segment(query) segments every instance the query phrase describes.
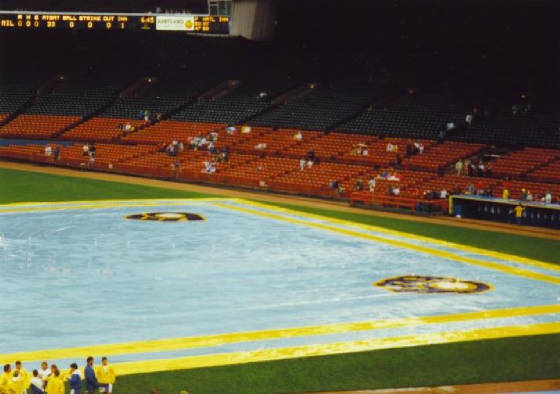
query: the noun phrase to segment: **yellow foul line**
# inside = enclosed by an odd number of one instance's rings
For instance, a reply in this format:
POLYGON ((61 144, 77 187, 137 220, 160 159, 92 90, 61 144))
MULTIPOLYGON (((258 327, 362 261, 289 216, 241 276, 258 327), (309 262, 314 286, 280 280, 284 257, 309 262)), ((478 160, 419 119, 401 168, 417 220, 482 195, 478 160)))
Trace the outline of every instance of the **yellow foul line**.
POLYGON ((399 231, 387 229, 379 226, 365 224, 303 212, 275 206, 248 200, 240 199, 231 199, 240 203, 274 211, 317 220, 321 220, 350 227, 359 228, 370 231, 374 231, 382 233, 420 241, 428 242, 438 245, 497 258, 504 260, 509 260, 528 265, 555 271, 560 271, 560 265, 536 260, 520 256, 503 253, 474 247, 456 243, 399 231))
POLYGON ((331 226, 326 224, 309 222, 307 221, 252 209, 239 207, 221 203, 214 203, 213 205, 228 209, 277 220, 311 227, 342 234, 358 238, 379 242, 428 254, 490 269, 514 275, 560 285, 560 278, 539 273, 520 268, 508 266, 493 262, 486 261, 459 255, 449 252, 418 245, 411 244, 404 241, 389 239, 374 235, 362 233, 357 231, 331 226))
POLYGON ((325 355, 406 347, 491 339, 511 337, 560 333, 560 323, 554 322, 552 323, 541 323, 524 326, 516 326, 478 329, 463 331, 410 335, 391 338, 384 338, 315 345, 308 345, 276 349, 267 349, 254 351, 195 356, 172 359, 164 359, 115 363, 115 369, 119 375, 157 372, 206 367, 238 364, 325 355))
POLYGON ((203 336, 141 341, 60 349, 51 349, 27 352, 0 354, 0 360, 19 360, 24 361, 55 360, 85 357, 90 355, 97 356, 105 356, 181 350, 184 349, 213 347, 233 343, 324 335, 373 330, 420 326, 426 324, 440 324, 498 318, 507 318, 560 313, 560 305, 536 306, 511 308, 455 314, 380 320, 299 327, 210 335, 203 336))

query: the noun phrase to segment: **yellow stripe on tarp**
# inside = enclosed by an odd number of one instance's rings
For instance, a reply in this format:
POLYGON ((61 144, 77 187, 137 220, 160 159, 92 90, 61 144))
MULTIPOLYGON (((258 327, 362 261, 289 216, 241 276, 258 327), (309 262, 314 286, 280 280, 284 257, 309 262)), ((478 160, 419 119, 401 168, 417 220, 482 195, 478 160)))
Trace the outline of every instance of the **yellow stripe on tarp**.
POLYGON ((356 352, 409 347, 418 346, 491 339, 560 333, 560 322, 553 323, 541 323, 524 326, 501 327, 437 333, 410 335, 391 338, 384 338, 316 345, 308 345, 285 348, 196 356, 180 358, 126 362, 113 364, 118 375, 124 375, 178 370, 229 365, 278 360, 356 352))
POLYGON ((54 211, 73 210, 90 209, 139 207, 170 206, 196 205, 196 203, 205 203, 219 201, 224 199, 208 198, 181 199, 159 200, 121 200, 95 201, 65 202, 53 203, 17 203, 5 205, 0 205, 0 207, 9 207, 6 209, 0 209, 0 214, 5 213, 20 213, 33 212, 54 211))
POLYGON ((459 250, 465 251, 496 258, 503 260, 507 260, 531 266, 560 272, 560 265, 505 253, 488 250, 456 243, 399 231, 393 230, 378 226, 359 223, 351 221, 323 216, 295 210, 237 198, 232 200, 240 203, 274 211, 308 218, 316 220, 321 220, 342 225, 381 233, 430 243, 459 250))
POLYGON ((421 326, 428 324, 440 324, 489 319, 519 317, 560 313, 560 305, 545 305, 541 306, 522 307, 442 315, 356 322, 331 324, 233 333, 210 335, 203 336, 152 340, 59 349, 51 349, 35 351, 4 354, 0 354, 0 360, 40 361, 44 360, 77 359, 89 356, 103 356, 133 354, 182 350, 196 348, 206 348, 235 343, 257 341, 335 334, 374 330, 421 326))
POLYGON ((413 244, 400 240, 388 239, 383 237, 344 228, 337 227, 321 223, 316 223, 276 214, 220 203, 214 203, 213 205, 232 210, 277 220, 306 226, 359 238, 383 243, 435 256, 486 268, 512 275, 513 275, 560 285, 560 278, 520 268, 505 265, 494 262, 486 261, 460 255, 450 252, 413 244))

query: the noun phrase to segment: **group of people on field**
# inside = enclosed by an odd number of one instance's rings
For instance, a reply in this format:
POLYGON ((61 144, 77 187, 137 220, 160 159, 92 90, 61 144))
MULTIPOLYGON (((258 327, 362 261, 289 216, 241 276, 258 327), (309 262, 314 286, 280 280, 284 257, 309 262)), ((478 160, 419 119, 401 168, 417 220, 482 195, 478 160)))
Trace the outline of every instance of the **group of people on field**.
POLYGON ((61 371, 54 363, 48 366, 47 362, 42 362, 39 370, 35 369, 29 374, 20 361, 16 361, 14 370, 10 364, 3 365, 3 372, 0 376, 0 394, 66 394, 66 382, 68 382, 69 390, 69 394, 81 394, 85 385, 85 393, 94 393, 98 390, 101 393, 112 393, 113 386, 116 380, 116 375, 114 369, 108 362, 107 358, 103 356, 101 364, 95 368, 93 357, 88 357, 86 367, 81 371, 76 363, 71 363, 68 370, 61 371))

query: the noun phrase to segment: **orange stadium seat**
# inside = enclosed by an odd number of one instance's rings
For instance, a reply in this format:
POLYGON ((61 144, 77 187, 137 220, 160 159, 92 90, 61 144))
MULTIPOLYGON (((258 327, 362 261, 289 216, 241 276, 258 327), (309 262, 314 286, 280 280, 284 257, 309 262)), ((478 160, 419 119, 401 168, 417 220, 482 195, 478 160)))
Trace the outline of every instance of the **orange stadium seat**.
POLYGON ((521 150, 509 153, 499 158, 493 162, 493 173, 498 176, 518 177, 540 166, 542 166, 556 159, 560 158, 560 150, 556 149, 552 149, 532 148, 528 147, 521 150))
POLYGON ((70 140, 81 141, 109 142, 124 134, 123 130, 119 129, 119 125, 127 124, 128 123, 135 127, 143 126, 144 122, 139 120, 135 120, 114 118, 105 118, 99 117, 97 118, 93 118, 68 131, 63 134, 63 138, 70 140))
POLYGON ((0 136, 4 137, 19 138, 49 138, 62 129, 80 120, 80 117, 72 116, 46 115, 36 115, 22 114, 17 117, 0 129, 0 136))

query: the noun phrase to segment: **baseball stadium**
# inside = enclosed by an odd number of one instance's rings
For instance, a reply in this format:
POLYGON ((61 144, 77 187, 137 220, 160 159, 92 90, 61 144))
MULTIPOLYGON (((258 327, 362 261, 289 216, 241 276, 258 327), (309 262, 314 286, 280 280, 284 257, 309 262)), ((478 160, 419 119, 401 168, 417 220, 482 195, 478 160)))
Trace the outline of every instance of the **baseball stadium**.
POLYGON ((0 5, 0 266, 3 301, 0 310, 0 394, 59 394, 104 393, 127 394, 235 394, 560 393, 560 105, 557 95, 560 78, 560 33, 553 0, 149 0, 133 1, 5 0, 0 5))

